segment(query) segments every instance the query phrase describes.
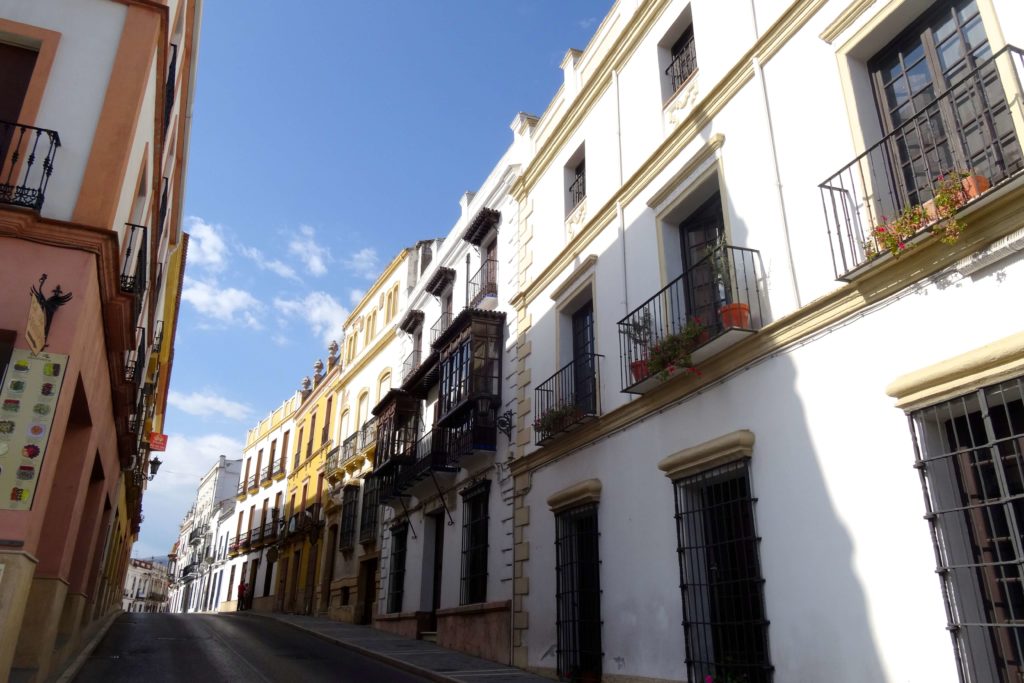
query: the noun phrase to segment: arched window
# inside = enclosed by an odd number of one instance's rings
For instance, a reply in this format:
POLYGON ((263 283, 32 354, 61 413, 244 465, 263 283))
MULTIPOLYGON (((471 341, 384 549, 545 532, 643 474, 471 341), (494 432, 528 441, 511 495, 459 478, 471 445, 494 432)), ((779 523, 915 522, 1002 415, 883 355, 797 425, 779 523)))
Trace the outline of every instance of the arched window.
POLYGON ((377 401, 378 399, 378 403, 391 388, 391 373, 389 369, 383 373, 378 381, 377 401))
POLYGON ((349 411, 347 409, 341 414, 340 433, 342 440, 343 440, 349 436, 351 432, 350 417, 349 411))
POLYGON ((357 405, 357 422, 355 426, 357 429, 361 427, 364 422, 369 418, 369 395, 368 391, 364 390, 359 397, 357 405))

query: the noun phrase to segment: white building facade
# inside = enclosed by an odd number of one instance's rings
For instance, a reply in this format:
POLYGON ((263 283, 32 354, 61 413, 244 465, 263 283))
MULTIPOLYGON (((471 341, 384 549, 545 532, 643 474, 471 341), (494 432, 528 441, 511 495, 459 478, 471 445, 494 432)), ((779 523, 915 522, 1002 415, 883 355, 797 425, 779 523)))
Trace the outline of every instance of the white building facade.
POLYGON ((166 612, 168 607, 167 601, 168 595, 168 574, 166 566, 157 562, 132 558, 127 570, 122 602, 122 608, 125 612, 148 613, 166 612))
POLYGON ((1022 91, 1024 24, 1020 3, 995 0, 924 2, 776 1, 724 7, 710 0, 618 1, 583 52, 570 51, 563 63, 566 82, 542 117, 525 123, 533 153, 510 192, 519 202, 514 308, 516 424, 512 663, 565 680, 698 681, 1011 681, 1024 672, 1020 625, 1024 553, 1015 530, 1024 520, 1013 502, 1020 491, 1024 341, 1020 316, 1004 313, 1024 292, 1024 266, 1014 253, 1022 226, 1022 91), (963 232, 949 245, 930 235, 929 227, 963 232))

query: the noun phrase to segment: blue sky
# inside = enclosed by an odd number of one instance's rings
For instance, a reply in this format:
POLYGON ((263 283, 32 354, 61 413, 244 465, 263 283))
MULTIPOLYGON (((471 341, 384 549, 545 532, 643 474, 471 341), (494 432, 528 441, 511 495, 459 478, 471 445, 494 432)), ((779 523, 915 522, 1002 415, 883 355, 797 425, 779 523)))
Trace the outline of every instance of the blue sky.
POLYGON ((422 238, 446 235, 458 216, 461 193, 477 188, 513 138, 509 125, 518 111, 540 115, 562 82, 561 61, 568 48, 583 49, 612 3, 608 0, 518 0, 514 3, 461 0, 362 2, 323 0, 284 4, 270 0, 205 0, 183 225, 191 237, 166 424, 169 443, 163 466, 144 497, 145 519, 134 556, 167 555, 200 478, 220 453, 239 458, 247 430, 290 395, 339 331, 346 314, 398 250, 422 238))

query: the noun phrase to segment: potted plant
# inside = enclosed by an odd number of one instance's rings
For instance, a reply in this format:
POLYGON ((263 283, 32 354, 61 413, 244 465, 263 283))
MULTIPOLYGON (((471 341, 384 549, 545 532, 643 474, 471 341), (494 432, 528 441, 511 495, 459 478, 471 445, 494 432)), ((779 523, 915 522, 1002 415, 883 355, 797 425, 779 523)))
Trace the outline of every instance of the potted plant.
POLYGON ((708 250, 708 255, 712 270, 714 279, 717 284, 720 301, 724 302, 718 310, 720 320, 724 329, 736 327, 746 329, 750 329, 750 309, 749 304, 740 302, 738 294, 734 289, 727 249, 728 245, 723 234, 708 250))
POLYGON ((664 380, 680 371, 698 372, 693 367, 691 353, 701 342, 702 337, 706 334, 706 327, 696 318, 690 318, 680 331, 666 336, 657 342, 651 345, 648 363, 648 370, 650 374, 658 376, 664 380))
POLYGON ((628 348, 632 352, 628 354, 630 369, 634 382, 638 382, 649 375, 648 362, 650 346, 650 341, 652 336, 651 317, 649 312, 645 307, 638 314, 634 314, 629 321, 623 327, 623 332, 632 345, 628 348))
POLYGON ((566 426, 579 420, 583 414, 580 408, 573 404, 567 404, 559 406, 555 406, 549 409, 534 420, 533 427, 536 432, 547 435, 553 434, 564 430, 566 426))

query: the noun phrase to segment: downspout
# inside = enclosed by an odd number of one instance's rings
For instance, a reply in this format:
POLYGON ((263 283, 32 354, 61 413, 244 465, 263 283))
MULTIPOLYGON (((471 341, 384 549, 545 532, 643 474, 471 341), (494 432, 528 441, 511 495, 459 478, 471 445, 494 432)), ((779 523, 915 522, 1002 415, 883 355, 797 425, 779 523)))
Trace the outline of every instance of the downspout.
MULTIPOLYGON (((752 63, 756 79, 759 85, 766 123, 768 130, 768 140, 770 148, 775 182, 777 191, 778 207, 782 223, 784 242, 788 260, 791 289, 797 308, 801 308, 802 304, 798 286, 787 215, 785 205, 773 124, 764 73, 758 58, 754 56, 752 63)), ((755 18, 755 32, 756 30, 756 16, 755 18)))
MULTIPOLYGON (((619 239, 621 247, 624 315, 628 315, 629 311, 626 245, 624 215, 621 202, 616 202, 616 210, 619 232, 619 239)), ((618 154, 619 188, 623 186, 623 160, 621 126, 621 106, 618 71, 613 71, 612 74, 615 93, 616 107, 616 134, 618 154)))

